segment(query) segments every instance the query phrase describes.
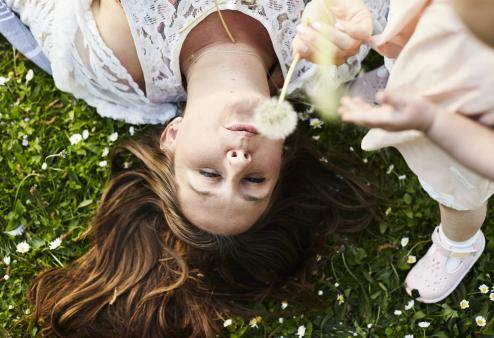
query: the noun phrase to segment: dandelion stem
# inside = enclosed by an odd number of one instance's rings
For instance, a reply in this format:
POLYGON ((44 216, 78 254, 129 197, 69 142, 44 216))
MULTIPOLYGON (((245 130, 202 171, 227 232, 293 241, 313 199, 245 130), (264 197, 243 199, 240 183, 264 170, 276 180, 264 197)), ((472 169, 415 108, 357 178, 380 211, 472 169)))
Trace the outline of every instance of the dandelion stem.
POLYGON ((236 43, 236 41, 228 27, 223 17, 220 9, 217 0, 215 0, 215 5, 220 19, 225 31, 230 39, 232 43, 236 43))
POLYGON ((296 66, 300 59, 300 55, 297 53, 294 58, 291 64, 284 82, 278 102, 279 103, 283 102, 285 99, 288 86, 289 82, 290 82, 294 72, 296 66))

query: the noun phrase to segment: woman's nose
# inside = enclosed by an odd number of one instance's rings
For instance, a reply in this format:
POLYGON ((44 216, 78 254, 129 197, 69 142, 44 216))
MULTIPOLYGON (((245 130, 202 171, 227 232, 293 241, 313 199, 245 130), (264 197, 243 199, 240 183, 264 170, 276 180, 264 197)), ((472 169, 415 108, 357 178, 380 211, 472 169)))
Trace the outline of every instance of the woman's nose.
POLYGON ((231 150, 227 152, 227 158, 230 164, 235 165, 241 165, 250 163, 251 159, 251 157, 250 153, 243 150, 231 150))

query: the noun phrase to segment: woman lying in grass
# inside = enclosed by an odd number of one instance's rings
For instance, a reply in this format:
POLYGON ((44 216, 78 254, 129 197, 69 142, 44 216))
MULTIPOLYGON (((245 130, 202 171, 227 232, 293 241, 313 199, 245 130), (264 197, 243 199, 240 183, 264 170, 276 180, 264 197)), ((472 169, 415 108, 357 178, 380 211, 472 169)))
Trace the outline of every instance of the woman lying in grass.
MULTIPOLYGON (((373 215, 373 197, 368 188, 346 170, 320 161, 320 157, 296 140, 268 139, 258 134, 252 121, 254 108, 275 93, 291 60, 290 45, 304 5, 301 1, 219 1, 220 18, 214 1, 99 1, 9 0, 6 4, 16 11, 30 28, 50 61, 56 85, 85 100, 102 115, 137 123, 163 123, 172 119, 164 129, 155 129, 138 139, 127 141, 114 151, 112 159, 112 179, 102 197, 90 230, 95 243, 85 255, 68 267, 44 272, 35 280, 30 296, 44 334, 71 337, 215 337, 217 321, 225 315, 248 313, 242 301, 251 301, 277 294, 291 277, 301 277, 290 291, 295 292, 303 286, 309 261, 332 231, 358 231, 369 223, 373 215), (187 89, 187 103, 183 116, 177 117, 175 102, 185 100, 187 89), (228 32, 222 21, 228 22, 228 32)), ((346 12, 341 5, 337 14, 348 27, 361 24, 352 22, 352 10, 367 13, 365 28, 369 36, 372 31, 372 18, 362 2, 355 0, 346 12)), ((358 52, 362 41, 342 33, 333 40, 343 59, 358 52)), ((311 64, 301 63, 293 87, 300 87, 311 72, 311 64)), ((350 78, 358 69, 358 57, 342 68, 343 78, 350 78)), ((379 17, 384 11, 383 1, 368 1, 379 17)))

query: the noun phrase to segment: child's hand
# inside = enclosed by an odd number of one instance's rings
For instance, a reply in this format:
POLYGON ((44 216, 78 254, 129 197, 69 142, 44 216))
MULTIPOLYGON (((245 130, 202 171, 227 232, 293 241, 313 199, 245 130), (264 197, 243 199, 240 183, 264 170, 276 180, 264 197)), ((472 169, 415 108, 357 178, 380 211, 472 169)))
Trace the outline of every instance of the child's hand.
POLYGON ((369 39, 373 30, 372 18, 371 14, 362 0, 313 0, 307 4, 303 13, 302 22, 305 24, 297 26, 297 34, 292 44, 294 53, 298 53, 301 57, 317 63, 318 61, 317 56, 319 51, 324 49, 332 51, 334 58, 334 63, 338 65, 344 63, 349 57, 354 55, 358 52, 360 45, 369 39))
POLYGON ((359 98, 342 97, 341 101, 341 105, 338 111, 344 121, 371 128, 381 128, 390 131, 398 131, 414 129, 427 133, 431 126, 436 115, 440 112, 441 108, 435 105, 422 97, 405 92, 395 93, 389 92, 380 92, 375 96, 380 105, 374 106, 368 104, 359 98))

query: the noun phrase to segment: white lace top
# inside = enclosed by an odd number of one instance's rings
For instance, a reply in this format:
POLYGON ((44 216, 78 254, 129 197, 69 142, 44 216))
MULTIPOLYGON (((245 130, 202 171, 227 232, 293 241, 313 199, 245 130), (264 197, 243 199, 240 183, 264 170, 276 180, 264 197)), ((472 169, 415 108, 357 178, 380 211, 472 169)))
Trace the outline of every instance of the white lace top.
MULTIPOLYGON (((53 76, 57 87, 71 93, 95 107, 101 116, 124 120, 132 124, 149 123, 163 123, 177 114, 177 102, 187 100, 179 65, 179 53, 188 32, 204 18, 216 10, 215 2, 211 0, 120 0, 127 16, 144 76, 146 95, 104 42, 99 34, 90 6, 92 0, 6 0, 7 5, 21 15, 21 20, 30 27, 33 34, 52 64, 53 76)), ((221 10, 237 10, 259 21, 269 34, 282 69, 285 75, 291 61, 291 43, 304 6, 304 0, 217 0, 221 10)), ((362 46, 360 53, 335 70, 335 75, 343 82, 353 78, 360 69, 360 62, 368 52, 368 46, 362 46)), ((305 86, 315 74, 315 66, 303 60, 299 65, 290 88, 292 92, 305 86)), ((364 0, 375 17, 375 31, 380 32, 383 28, 389 0, 364 0)))

